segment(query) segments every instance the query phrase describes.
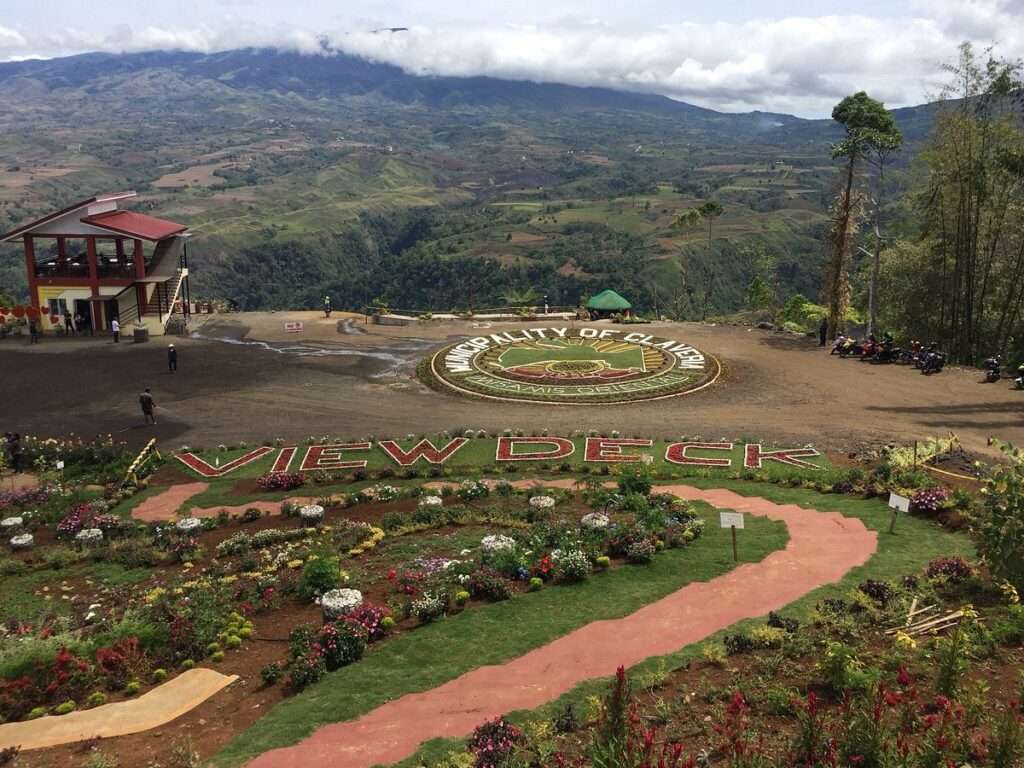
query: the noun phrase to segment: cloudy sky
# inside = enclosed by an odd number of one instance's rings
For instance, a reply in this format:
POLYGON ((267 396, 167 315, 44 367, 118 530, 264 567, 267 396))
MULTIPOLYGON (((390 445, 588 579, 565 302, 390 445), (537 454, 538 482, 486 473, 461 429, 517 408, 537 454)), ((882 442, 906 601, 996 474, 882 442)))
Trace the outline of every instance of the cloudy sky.
POLYGON ((863 88, 892 107, 920 103, 939 87, 941 63, 950 59, 963 39, 985 46, 995 44, 1002 57, 1024 58, 1024 0, 862 0, 857 4, 828 0, 728 0, 718 3, 687 0, 511 0, 504 2, 453 0, 360 0, 148 0, 0 0, 0 60, 58 56, 97 50, 116 52, 174 48, 207 52, 252 45, 267 45, 315 53, 323 37, 336 49, 399 65, 413 74, 486 75, 648 91, 727 111, 762 109, 823 118, 842 95, 863 88), (403 34, 374 34, 375 28, 408 26, 403 34))

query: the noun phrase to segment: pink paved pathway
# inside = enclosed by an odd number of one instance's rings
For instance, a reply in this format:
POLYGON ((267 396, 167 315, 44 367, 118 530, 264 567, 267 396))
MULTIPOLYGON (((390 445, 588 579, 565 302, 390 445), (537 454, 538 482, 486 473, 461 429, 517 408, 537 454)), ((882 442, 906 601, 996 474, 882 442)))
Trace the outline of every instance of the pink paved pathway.
POLYGON ((864 564, 876 550, 878 536, 855 519, 739 495, 727 490, 706 490, 681 485, 659 487, 655 490, 786 523, 790 536, 787 546, 757 563, 744 564, 709 582, 693 583, 621 619, 594 622, 504 664, 478 668, 432 690, 403 697, 383 705, 355 720, 323 726, 294 746, 269 751, 249 763, 250 768, 305 768, 314 764, 339 768, 362 768, 399 761, 411 755, 424 740, 437 737, 464 737, 482 722, 514 710, 536 707, 563 694, 584 680, 610 675, 619 664, 629 667, 649 657, 670 653, 743 619, 759 617, 784 606, 820 586, 838 581, 852 568, 864 564))
MULTIPOLYGON (((172 521, 179 518, 177 511, 188 499, 208 489, 208 483, 200 481, 172 486, 162 492, 147 498, 131 511, 133 518, 146 522, 172 521)), ((218 506, 205 508, 193 507, 186 511, 188 515, 196 517, 216 517, 223 511, 229 514, 239 514, 250 508, 256 508, 263 512, 278 514, 283 501, 268 501, 260 500, 238 505, 218 506)), ((316 501, 315 497, 289 497, 287 501, 300 504, 308 504, 316 501)))

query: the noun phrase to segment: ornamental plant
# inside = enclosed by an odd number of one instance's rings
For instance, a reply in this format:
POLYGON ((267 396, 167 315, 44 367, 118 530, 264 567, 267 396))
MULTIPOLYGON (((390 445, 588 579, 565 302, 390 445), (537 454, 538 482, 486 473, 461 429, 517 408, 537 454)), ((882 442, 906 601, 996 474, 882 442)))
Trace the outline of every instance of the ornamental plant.
POLYGON ((646 564, 652 562, 656 549, 656 544, 649 538, 644 538, 630 543, 626 548, 625 554, 628 561, 634 564, 646 564))
POLYGON ((364 602, 349 613, 347 617, 349 621, 360 625, 366 631, 368 643, 383 638, 387 631, 394 623, 387 608, 368 602, 364 602))
POLYGON ((410 613, 422 623, 428 623, 443 616, 447 608, 447 595, 440 593, 433 594, 426 591, 420 598, 413 600, 410 606, 410 613))
POLYGON ((295 489, 304 485, 305 481, 305 476, 301 473, 272 472, 262 475, 257 479, 257 483, 261 490, 268 491, 286 491, 295 489))
POLYGON ((506 763, 523 739, 523 734, 518 728, 501 717, 494 720, 486 722, 475 729, 468 743, 468 747, 474 756, 474 768, 498 768, 506 763))
POLYGON ((307 600, 321 595, 339 586, 342 580, 338 557, 316 557, 309 560, 304 566, 299 589, 300 596, 307 600))
POLYGON ((959 584, 970 578, 974 572, 970 563, 958 556, 936 558, 930 561, 926 569, 926 576, 930 579, 943 579, 952 584, 959 584))
POLYGON ((1006 463, 993 463, 988 470, 983 490, 984 502, 977 529, 981 539, 979 549, 982 556, 996 576, 1006 580, 1020 592, 1024 591, 1024 451, 1009 444, 1000 444, 1000 448, 1008 460, 1006 463))
POLYGON ((326 661, 317 649, 311 649, 308 653, 293 659, 289 667, 289 676, 288 683, 294 690, 299 691, 320 680, 327 672, 326 661))
POLYGON ((927 515, 933 515, 938 513, 943 507, 945 503, 950 497, 950 492, 944 486, 935 486, 937 487, 922 488, 914 492, 911 498, 910 505, 911 511, 916 514, 927 515))
POLYGON ((589 558, 585 552, 579 549, 570 549, 566 550, 556 550, 551 553, 559 578, 563 581, 571 583, 585 580, 590 575, 592 568, 589 558))
POLYGON ((326 624, 321 627, 315 642, 329 672, 352 663, 360 659, 364 653, 368 640, 368 633, 362 625, 356 622, 345 619, 340 621, 326 624))
POLYGON ((470 574, 466 586, 471 595, 479 599, 485 599, 493 602, 506 600, 511 597, 511 590, 507 582, 502 578, 500 574, 490 568, 482 567, 470 574))

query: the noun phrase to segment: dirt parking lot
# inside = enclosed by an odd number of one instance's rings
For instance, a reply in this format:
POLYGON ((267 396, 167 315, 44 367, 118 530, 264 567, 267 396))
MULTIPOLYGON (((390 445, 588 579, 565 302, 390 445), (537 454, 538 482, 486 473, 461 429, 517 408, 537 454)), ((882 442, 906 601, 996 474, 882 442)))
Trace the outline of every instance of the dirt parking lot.
POLYGON ((154 435, 167 448, 271 439, 301 440, 310 435, 391 436, 467 428, 571 431, 577 429, 619 430, 624 436, 744 438, 841 450, 957 432, 968 449, 984 452, 990 435, 1024 444, 1024 393, 1012 389, 1011 381, 982 385, 980 372, 952 369, 928 378, 906 367, 874 365, 831 357, 809 340, 748 328, 662 323, 644 327, 651 333, 684 341, 720 358, 726 370, 721 380, 707 391, 668 400, 617 406, 561 406, 487 402, 434 391, 415 380, 415 364, 447 341, 530 324, 497 324, 485 329, 460 321, 391 328, 364 324, 361 318, 336 312, 329 321, 310 313, 238 313, 209 318, 192 338, 115 344, 107 340, 47 339, 34 348, 18 338, 0 343, 0 428, 46 436, 109 433, 138 445, 154 435), (143 426, 136 395, 150 386, 158 405, 156 426, 143 426), (170 340, 179 348, 179 372, 167 372, 165 351, 170 340), (284 322, 303 321, 302 333, 286 333, 284 322))

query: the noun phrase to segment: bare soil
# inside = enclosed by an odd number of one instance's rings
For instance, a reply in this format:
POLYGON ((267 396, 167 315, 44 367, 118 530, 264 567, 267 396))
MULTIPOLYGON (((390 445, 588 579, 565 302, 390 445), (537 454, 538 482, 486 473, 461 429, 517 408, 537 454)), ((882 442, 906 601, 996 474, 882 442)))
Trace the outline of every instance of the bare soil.
POLYGON ((968 450, 993 457, 989 436, 1024 443, 1024 396, 1008 383, 982 385, 979 371, 951 368, 928 378, 909 368, 833 358, 809 339, 743 327, 658 323, 642 326, 650 333, 686 341, 722 360, 727 374, 711 389, 673 399, 615 406, 563 406, 475 400, 429 389, 415 378, 415 365, 433 350, 456 339, 543 323, 483 324, 455 321, 392 328, 363 323, 361 317, 335 312, 330 320, 315 312, 213 315, 198 332, 207 338, 174 339, 179 351, 179 372, 167 373, 163 342, 113 344, 103 339, 46 339, 36 347, 16 338, 0 342, 0 365, 11 374, 0 377, 0 425, 5 430, 44 435, 109 433, 139 446, 153 436, 166 448, 269 439, 301 440, 310 435, 401 435, 467 427, 499 430, 507 427, 567 433, 582 428, 664 437, 694 436, 815 445, 835 452, 956 432, 968 450), (138 391, 151 386, 157 405, 158 425, 145 427, 137 403, 138 391), (303 333, 287 334, 284 321, 303 320, 303 333))

